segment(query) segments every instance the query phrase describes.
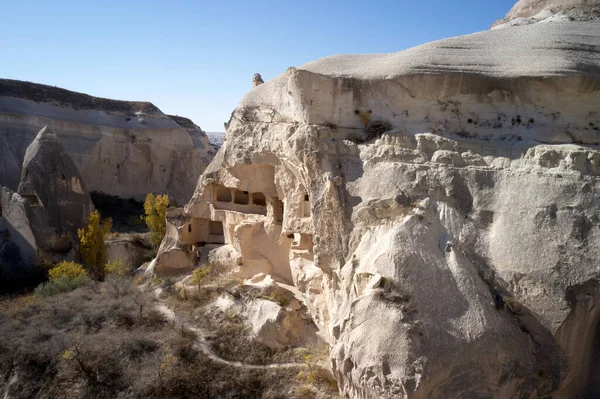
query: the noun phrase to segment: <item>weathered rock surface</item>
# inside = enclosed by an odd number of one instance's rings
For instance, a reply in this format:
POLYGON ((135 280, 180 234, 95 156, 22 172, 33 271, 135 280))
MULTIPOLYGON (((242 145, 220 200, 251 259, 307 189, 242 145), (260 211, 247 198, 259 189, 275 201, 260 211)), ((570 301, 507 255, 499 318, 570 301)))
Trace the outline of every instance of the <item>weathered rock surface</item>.
POLYGON ((208 259, 227 265, 247 278, 265 272, 281 283, 290 283, 300 290, 313 320, 329 340, 331 364, 342 392, 351 398, 539 398, 544 397, 569 398, 600 393, 598 373, 600 302, 600 205, 600 23, 571 21, 517 26, 438 41, 394 54, 333 56, 292 69, 247 93, 231 117, 224 145, 200 179, 192 200, 182 209, 168 214, 168 232, 155 263, 165 273, 191 269, 209 249, 208 259))
POLYGON ((600 0, 519 0, 504 18, 495 22, 492 28, 519 25, 524 25, 542 21, 546 22, 563 21, 600 21, 600 0))
POLYGON ((85 226, 88 215, 92 212, 93 208, 90 196, 74 162, 65 150, 55 133, 48 127, 44 127, 29 146, 26 151, 22 168, 22 174, 18 189, 18 194, 29 202, 29 220, 32 225, 38 247, 54 253, 67 253, 75 247, 77 240, 77 230, 85 226))
POLYGON ((90 196, 74 162, 67 153, 58 138, 50 128, 44 127, 28 147, 25 153, 20 182, 17 194, 5 187, 2 188, 2 196, 0 226, 0 259, 5 266, 10 277, 17 277, 26 273, 37 263, 45 259, 55 261, 74 256, 77 245, 77 230, 85 226, 87 219, 93 208, 90 196))
POLYGON ((7 279, 14 278, 27 273, 37 261, 38 257, 38 247, 32 229, 28 215, 29 209, 27 200, 16 193, 5 187, 2 187, 0 209, 0 264, 2 267, 3 278, 7 279))
POLYGON ((132 234, 112 234, 105 240, 107 247, 107 262, 120 261, 125 266, 132 269, 140 267, 145 262, 148 260, 149 253, 151 253, 153 249, 151 241, 148 233, 142 234, 134 233, 132 234))
POLYGON ((214 156, 215 149, 208 141, 205 133, 188 119, 176 116, 167 116, 150 103, 121 101, 99 98, 45 85, 0 79, 0 183, 16 191, 26 148, 41 128, 47 125, 55 131, 65 148, 76 164, 89 190, 125 197, 141 199, 149 192, 167 193, 181 204, 189 200, 198 177, 214 156))

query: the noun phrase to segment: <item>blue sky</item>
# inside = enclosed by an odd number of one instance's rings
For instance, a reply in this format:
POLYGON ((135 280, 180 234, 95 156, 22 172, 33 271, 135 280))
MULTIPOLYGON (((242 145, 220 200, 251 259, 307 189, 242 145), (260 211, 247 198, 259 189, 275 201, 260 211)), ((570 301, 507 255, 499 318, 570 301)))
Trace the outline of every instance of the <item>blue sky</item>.
POLYGON ((489 29, 493 21, 504 16, 516 0, 329 1, 325 0, 279 1, 203 1, 53 0, 4 1, 0 18, 0 77, 38 82, 109 98, 151 101, 164 112, 189 117, 206 131, 223 131, 223 124, 244 94, 250 89, 253 73, 260 72, 266 81, 294 66, 333 54, 395 52, 433 40, 489 29))

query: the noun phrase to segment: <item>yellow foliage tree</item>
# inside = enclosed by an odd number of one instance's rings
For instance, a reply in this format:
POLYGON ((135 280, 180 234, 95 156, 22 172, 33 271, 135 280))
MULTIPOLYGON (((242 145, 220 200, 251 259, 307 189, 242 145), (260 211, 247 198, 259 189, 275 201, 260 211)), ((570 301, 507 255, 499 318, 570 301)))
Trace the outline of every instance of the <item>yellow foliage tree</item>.
POLYGON ((155 196, 150 192, 145 199, 144 207, 145 215, 143 219, 149 228, 150 229, 151 239, 155 247, 159 246, 166 233, 166 210, 169 206, 169 197, 165 194, 155 196))
POLYGON ((64 277, 71 281, 77 279, 75 278, 83 277, 87 274, 84 269, 80 264, 73 262, 63 261, 49 270, 49 275, 50 281, 56 281, 63 277, 64 277))
POLYGON ((88 216, 88 223, 86 227, 78 230, 78 236, 80 241, 79 252, 84 265, 90 272, 93 277, 101 280, 104 276, 104 267, 106 263, 107 251, 106 245, 104 241, 110 232, 112 225, 112 218, 101 220, 99 212, 95 211, 88 216))
POLYGON ((132 269, 126 265, 124 263, 121 259, 117 259, 107 263, 105 267, 105 273, 107 276, 122 277, 126 277, 132 273, 132 269))

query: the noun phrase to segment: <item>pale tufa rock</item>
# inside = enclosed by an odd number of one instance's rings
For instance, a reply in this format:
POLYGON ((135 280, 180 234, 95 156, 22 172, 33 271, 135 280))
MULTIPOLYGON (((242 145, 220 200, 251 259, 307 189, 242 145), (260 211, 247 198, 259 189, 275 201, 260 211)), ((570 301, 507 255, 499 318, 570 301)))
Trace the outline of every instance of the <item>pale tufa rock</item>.
POLYGON ((600 115, 595 107, 600 101, 600 23, 569 21, 518 26, 438 41, 394 54, 332 56, 292 69, 247 93, 229 121, 225 144, 200 178, 192 200, 175 216, 170 217, 165 249, 178 248, 191 254, 190 266, 201 258, 193 253, 224 242, 219 260, 248 279, 263 272, 279 283, 292 285, 300 291, 311 318, 329 341, 331 366, 342 393, 350 398, 541 397, 575 397, 596 392, 600 371, 592 360, 600 356, 593 337, 599 333, 600 273, 596 260, 600 257, 600 150, 600 115), (367 138, 363 132, 379 120, 392 127, 367 138))

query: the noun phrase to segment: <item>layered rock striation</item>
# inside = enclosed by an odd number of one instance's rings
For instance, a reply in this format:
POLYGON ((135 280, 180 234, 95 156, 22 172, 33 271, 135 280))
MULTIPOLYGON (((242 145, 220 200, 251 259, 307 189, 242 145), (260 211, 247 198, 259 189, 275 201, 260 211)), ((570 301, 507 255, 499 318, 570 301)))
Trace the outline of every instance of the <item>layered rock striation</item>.
POLYGON ((47 125, 54 130, 67 151, 75 162, 89 190, 125 197, 143 198, 149 192, 167 193, 182 204, 190 198, 197 178, 212 159, 216 150, 202 130, 187 118, 165 115, 151 103, 120 101, 100 98, 40 84, 0 79, 0 178, 0 182, 13 190, 17 189, 26 147, 32 142, 40 128, 47 125))
POLYGON ((569 398, 600 393, 597 361, 600 356, 600 268, 597 261, 600 255, 600 23, 587 21, 567 21, 516 26, 438 41, 394 54, 333 56, 290 70, 248 92, 230 118, 224 146, 200 178, 193 198, 185 207, 168 213, 168 232, 154 265, 159 275, 187 271, 203 261, 234 270, 246 277, 265 272, 281 283, 291 283, 301 291, 310 315, 329 342, 331 366, 343 395, 354 398, 475 398, 546 397, 569 398))

